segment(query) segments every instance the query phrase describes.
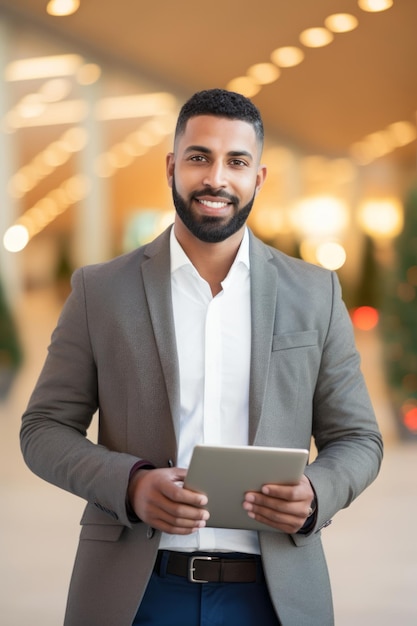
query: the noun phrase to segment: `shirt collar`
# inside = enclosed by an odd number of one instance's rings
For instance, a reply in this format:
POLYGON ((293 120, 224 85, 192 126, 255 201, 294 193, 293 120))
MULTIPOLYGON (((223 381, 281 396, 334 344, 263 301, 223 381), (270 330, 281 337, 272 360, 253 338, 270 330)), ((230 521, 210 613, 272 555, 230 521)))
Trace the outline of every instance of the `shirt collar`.
MULTIPOLYGON (((175 236, 174 230, 174 226, 172 226, 170 237, 171 275, 180 268, 186 266, 194 267, 175 236)), ((237 254, 230 271, 241 263, 245 265, 248 270, 250 269, 249 240, 248 229, 245 228, 242 240, 237 254)))

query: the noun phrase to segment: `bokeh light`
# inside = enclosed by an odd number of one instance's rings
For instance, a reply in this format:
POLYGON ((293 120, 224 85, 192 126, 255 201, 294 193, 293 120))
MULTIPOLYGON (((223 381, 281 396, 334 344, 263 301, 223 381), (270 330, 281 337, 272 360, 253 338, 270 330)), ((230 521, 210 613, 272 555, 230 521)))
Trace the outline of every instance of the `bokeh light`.
POLYGON ((403 422, 407 429, 413 432, 417 432, 417 402, 411 400, 405 402, 402 407, 403 422))
POLYGON ((378 311, 374 307, 368 306, 362 306, 355 309, 351 312, 351 317, 354 327, 358 329, 367 331, 371 330, 376 327, 379 321, 379 315, 378 311))
POLYGON ((18 252, 24 249, 27 244, 29 240, 29 233, 27 228, 22 225, 16 224, 7 229, 4 235, 3 240, 3 244, 5 249, 10 252, 18 252))

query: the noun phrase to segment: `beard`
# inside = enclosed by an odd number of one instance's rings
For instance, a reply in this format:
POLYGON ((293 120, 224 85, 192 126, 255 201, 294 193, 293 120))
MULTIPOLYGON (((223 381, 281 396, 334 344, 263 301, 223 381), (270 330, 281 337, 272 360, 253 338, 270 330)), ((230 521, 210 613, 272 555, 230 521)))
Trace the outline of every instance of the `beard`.
POLYGON ((240 209, 238 205, 238 198, 224 192, 215 191, 210 188, 206 188, 202 191, 196 192, 190 196, 188 202, 178 193, 175 183, 175 179, 173 179, 172 186, 172 193, 174 206, 179 217, 184 224, 191 233, 200 240, 207 243, 217 243, 225 240, 234 234, 243 227, 251 211, 256 195, 255 190, 250 201, 240 209), (234 207, 234 213, 226 222, 224 217, 210 216, 204 216, 196 215, 192 209, 192 200, 207 194, 232 203, 234 207))

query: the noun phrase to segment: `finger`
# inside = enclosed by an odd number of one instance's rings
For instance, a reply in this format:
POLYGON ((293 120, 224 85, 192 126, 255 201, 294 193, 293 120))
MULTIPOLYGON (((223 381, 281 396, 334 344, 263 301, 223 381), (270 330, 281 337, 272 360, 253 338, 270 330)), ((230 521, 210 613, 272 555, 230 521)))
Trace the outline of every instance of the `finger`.
POLYGON ((248 503, 244 503, 244 509, 246 510, 249 517, 263 523, 287 533, 295 533, 302 527, 305 521, 304 517, 288 512, 282 510, 272 509, 268 507, 264 507, 248 503))
POLYGON ((249 493, 243 504, 243 508, 248 512, 258 516, 265 517, 275 522, 285 520, 291 518, 304 522, 308 515, 309 511, 309 507, 305 503, 291 502, 279 499, 267 497, 260 494, 255 494, 252 498, 249 493))
POLYGON ((261 488, 262 493, 285 500, 294 501, 300 501, 304 500, 309 501, 315 496, 310 482, 304 474, 298 484, 290 485, 282 485, 274 483, 266 484, 261 488))
POLYGON ((168 501, 161 509, 175 524, 175 520, 185 520, 191 524, 202 521, 208 520, 210 516, 208 511, 206 509, 198 507, 193 507, 185 505, 173 505, 173 503, 168 501))
POLYGON ((207 505, 207 497, 203 494, 184 489, 182 485, 182 480, 185 476, 185 470, 178 468, 163 468, 165 469, 150 470, 143 477, 143 482, 144 488, 142 492, 145 498, 156 498, 160 496, 176 503, 183 503, 198 507, 207 505))
MULTIPOLYGON (((187 520, 187 524, 191 525, 195 523, 209 518, 209 513, 204 507, 200 506, 200 502, 204 502, 208 499, 197 494, 198 506, 192 501, 190 505, 186 500, 184 503, 183 489, 173 486, 173 489, 167 488, 168 497, 164 495, 161 491, 156 491, 147 499, 147 512, 159 517, 173 525, 177 525, 176 520, 187 520), (182 495, 175 496, 178 492, 182 495), (174 495, 169 492, 173 491, 174 495)), ((195 494, 191 493, 195 499, 195 494)), ((189 499, 185 496, 185 500, 189 499)))
POLYGON ((204 510, 200 512, 201 517, 194 519, 188 516, 184 517, 180 516, 183 511, 178 511, 178 515, 172 514, 165 510, 157 508, 148 509, 148 523, 154 527, 169 533, 182 534, 188 534, 205 527, 206 521, 209 517, 209 513, 204 510))
POLYGON ((167 483, 162 489, 162 493, 169 499, 177 503, 182 503, 190 505, 194 507, 201 507, 206 506, 208 502, 208 498, 205 494, 189 490, 184 488, 183 486, 176 483, 167 483))
POLYGON ((310 490, 307 491, 304 485, 285 485, 271 484, 267 484, 262 486, 261 493, 278 499, 287 501, 292 502, 297 501, 301 501, 308 498, 311 492, 310 490))
MULTIPOLYGON (((269 496, 258 492, 253 493, 249 493, 245 494, 244 504, 251 505, 254 507, 262 507, 270 509, 276 511, 280 511, 284 513, 291 512, 298 503, 295 503, 292 501, 280 498, 274 497, 269 496)), ((247 510, 251 510, 249 505, 247 510)))

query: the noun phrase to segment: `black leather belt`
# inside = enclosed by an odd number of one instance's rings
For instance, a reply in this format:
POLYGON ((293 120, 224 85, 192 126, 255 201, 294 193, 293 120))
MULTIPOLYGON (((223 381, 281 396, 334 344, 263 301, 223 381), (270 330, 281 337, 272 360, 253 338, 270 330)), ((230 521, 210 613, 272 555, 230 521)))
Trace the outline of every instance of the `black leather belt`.
POLYGON ((161 575, 165 570, 165 573, 187 578, 191 582, 196 583, 219 582, 241 583, 250 582, 256 582, 257 578, 258 565, 260 564, 260 557, 253 555, 248 555, 247 558, 223 558, 216 556, 193 554, 186 554, 173 551, 159 551, 154 569, 155 572, 161 575), (166 561, 166 567, 163 566, 166 561))

